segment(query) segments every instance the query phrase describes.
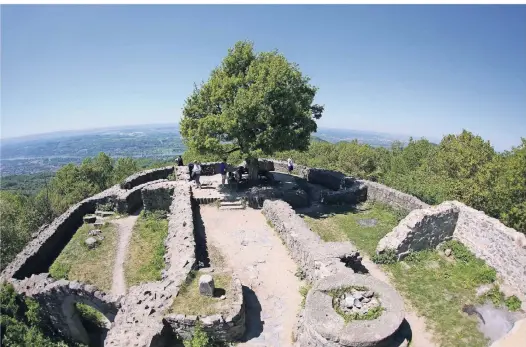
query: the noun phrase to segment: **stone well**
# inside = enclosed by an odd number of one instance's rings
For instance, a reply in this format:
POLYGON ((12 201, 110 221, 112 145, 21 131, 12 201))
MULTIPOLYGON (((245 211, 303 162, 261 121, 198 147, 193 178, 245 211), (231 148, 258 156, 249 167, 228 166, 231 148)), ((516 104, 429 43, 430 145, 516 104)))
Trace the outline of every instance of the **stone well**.
POLYGON ((371 276, 356 274, 349 271, 326 277, 316 282, 306 299, 303 319, 297 333, 297 341, 299 346, 319 347, 323 346, 332 347, 392 347, 396 333, 399 329, 404 319, 405 314, 403 300, 395 290, 383 282, 378 280, 371 276), (337 313, 333 307, 333 299, 328 292, 336 288, 353 287, 364 287, 377 294, 377 298, 384 310, 378 318, 371 320, 352 320, 346 323, 341 315, 337 313))

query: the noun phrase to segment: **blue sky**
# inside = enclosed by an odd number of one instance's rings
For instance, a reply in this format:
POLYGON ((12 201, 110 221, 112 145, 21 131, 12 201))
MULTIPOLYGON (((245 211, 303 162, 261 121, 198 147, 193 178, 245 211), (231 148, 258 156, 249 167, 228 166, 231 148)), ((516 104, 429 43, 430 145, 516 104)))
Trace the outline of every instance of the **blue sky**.
POLYGON ((2 138, 53 131, 122 125, 178 122, 185 99, 193 89, 193 83, 203 81, 237 40, 253 40, 257 51, 279 49, 291 61, 295 61, 320 89, 316 101, 327 107, 319 126, 406 134, 436 139, 465 128, 491 141, 498 150, 520 144, 520 136, 526 137, 526 6, 394 6, 351 5, 343 6, 236 6, 232 5, 214 6, 121 6, 1 6, 1 78, 2 138))

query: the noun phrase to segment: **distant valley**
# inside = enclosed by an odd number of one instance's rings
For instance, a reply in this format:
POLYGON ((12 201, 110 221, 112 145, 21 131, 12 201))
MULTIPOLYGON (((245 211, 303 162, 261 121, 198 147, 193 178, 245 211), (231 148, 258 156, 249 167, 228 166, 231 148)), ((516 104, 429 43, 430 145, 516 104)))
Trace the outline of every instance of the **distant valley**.
MULTIPOLYGON (((123 157, 167 159, 183 153, 185 149, 176 124, 152 125, 133 126, 42 134, 1 140, 0 145, 0 172, 2 176, 30 174, 52 172, 69 163, 80 163, 85 157, 95 157, 99 152, 104 152, 114 158, 123 157)), ((362 131, 320 128, 314 136, 319 139, 333 143, 356 139, 360 142, 377 147, 389 147, 395 139, 406 143, 408 137, 362 131)))

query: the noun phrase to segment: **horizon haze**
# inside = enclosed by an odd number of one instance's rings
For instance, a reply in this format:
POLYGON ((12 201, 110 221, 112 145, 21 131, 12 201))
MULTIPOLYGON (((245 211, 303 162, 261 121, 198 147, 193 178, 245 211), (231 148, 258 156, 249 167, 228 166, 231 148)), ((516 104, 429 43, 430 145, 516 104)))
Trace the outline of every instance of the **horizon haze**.
POLYGON ((464 129, 479 135, 500 151, 519 145, 526 131, 526 5, 164 5, 1 5, 1 42, 2 54, 1 77, 1 139, 65 131, 83 131, 87 129, 178 123, 185 98, 189 96, 194 84, 207 79, 213 68, 218 65, 237 40, 253 40, 257 51, 279 50, 289 61, 298 63, 301 70, 319 90, 315 102, 325 105, 324 115, 318 122, 319 127, 422 137, 435 141, 448 134, 458 134, 464 129), (317 18, 317 25, 306 25, 304 18, 317 18))

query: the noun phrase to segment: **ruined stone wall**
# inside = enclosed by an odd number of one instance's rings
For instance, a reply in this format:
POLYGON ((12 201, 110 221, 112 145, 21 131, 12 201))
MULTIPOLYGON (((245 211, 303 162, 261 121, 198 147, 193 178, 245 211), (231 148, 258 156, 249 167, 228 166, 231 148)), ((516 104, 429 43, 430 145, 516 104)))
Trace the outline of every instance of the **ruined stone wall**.
POLYGON ((389 233, 380 240, 376 249, 377 253, 382 253, 388 250, 394 250, 400 261, 402 259, 410 253, 427 249, 434 249, 441 243, 452 239, 459 215, 459 209, 450 203, 446 202, 434 207, 423 209, 418 209, 411 212, 389 233))
POLYGON ((174 172, 174 166, 166 166, 168 167, 158 168, 142 171, 126 178, 121 184, 121 188, 126 190, 131 189, 144 183, 162 179, 166 179, 168 176, 174 172))
POLYGON ((366 180, 357 180, 363 183, 367 188, 367 200, 382 202, 394 208, 403 210, 409 212, 416 209, 428 208, 430 206, 417 198, 408 194, 399 191, 379 183, 366 180))
POLYGON ((105 341, 105 346, 118 347, 126 347, 130 346, 141 347, 150 347, 165 346, 164 341, 172 337, 173 332, 170 327, 163 324, 164 312, 170 307, 180 288, 190 272, 196 266, 193 215, 191 204, 191 189, 189 184, 185 182, 174 182, 174 190, 168 218, 168 234, 165 240, 165 268, 162 272, 162 280, 131 287, 121 304, 121 308, 115 318, 114 325, 109 332, 105 341))
POLYGON ((459 209, 459 215, 453 235, 453 238, 458 240, 462 243, 479 258, 485 260, 487 264, 494 268, 505 283, 526 295, 526 236, 511 228, 507 227, 498 220, 488 216, 483 212, 474 209, 459 202, 455 201, 451 203, 459 209))
POLYGON ((19 279, 32 276, 30 275, 46 272, 65 246, 71 239, 76 231, 83 223, 83 215, 95 213, 96 205, 100 203, 105 203, 119 192, 119 187, 112 187, 96 195, 86 199, 72 206, 43 230, 39 232, 37 236, 27 244, 24 248, 4 270, 2 273, 2 277, 7 279, 13 277, 19 279))
POLYGON ((241 281, 237 278, 233 278, 232 292, 227 295, 232 295, 233 301, 229 311, 225 314, 219 314, 208 316, 201 316, 178 314, 172 314, 164 317, 164 319, 172 328, 175 333, 184 339, 188 339, 192 337, 193 330, 199 321, 206 332, 217 341, 232 341, 240 339, 243 335, 245 331, 245 308, 243 298, 241 281))
POLYGON ((309 228, 302 218, 297 215, 290 205, 283 201, 275 200, 277 201, 266 200, 263 205, 263 214, 272 225, 289 250, 292 257, 305 274, 308 280, 313 281, 341 271, 350 271, 361 266, 361 257, 355 247, 349 242, 323 242, 320 237, 309 228))
POLYGON ((76 313, 74 303, 82 303, 90 306, 96 309, 106 317, 108 327, 113 320, 120 306, 120 302, 121 298, 112 296, 98 290, 95 286, 74 281, 60 280, 54 280, 46 273, 42 274, 34 275, 23 280, 10 280, 17 292, 33 298, 39 303, 44 314, 49 320, 54 329, 63 336, 87 344, 89 343, 88 335, 76 313))
POLYGON ((141 198, 145 211, 164 211, 168 212, 172 203, 173 195, 174 191, 175 181, 163 181, 146 185, 141 191, 141 198))

